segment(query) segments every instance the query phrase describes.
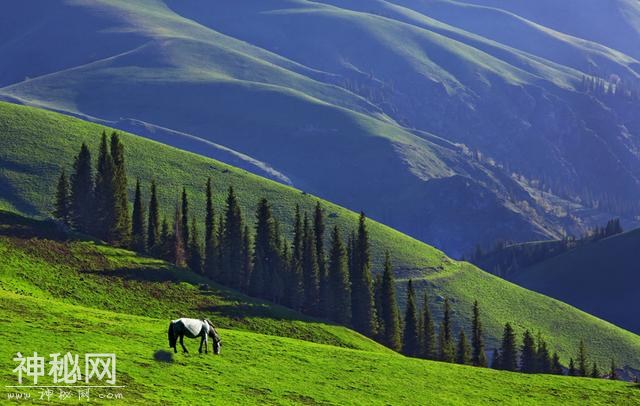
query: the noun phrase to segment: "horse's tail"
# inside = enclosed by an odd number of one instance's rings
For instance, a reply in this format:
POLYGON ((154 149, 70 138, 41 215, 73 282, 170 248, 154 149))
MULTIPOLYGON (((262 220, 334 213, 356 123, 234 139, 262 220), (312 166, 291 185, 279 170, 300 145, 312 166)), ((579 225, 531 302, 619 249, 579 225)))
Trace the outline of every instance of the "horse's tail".
POLYGON ((175 336, 173 322, 170 322, 168 330, 168 336, 169 344, 170 348, 174 348, 176 345, 176 341, 177 341, 175 336))

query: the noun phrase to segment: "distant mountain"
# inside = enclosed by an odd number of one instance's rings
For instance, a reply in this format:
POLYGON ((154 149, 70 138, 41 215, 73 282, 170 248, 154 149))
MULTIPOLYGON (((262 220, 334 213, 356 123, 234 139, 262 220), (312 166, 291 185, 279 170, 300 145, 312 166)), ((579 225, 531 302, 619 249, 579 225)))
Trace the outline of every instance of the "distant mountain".
POLYGON ((640 304, 638 297, 638 289, 640 282, 640 228, 632 231, 579 247, 561 255, 554 257, 527 268, 521 269, 508 279, 522 286, 561 300, 635 333, 640 334, 640 322, 637 311, 640 304))
MULTIPOLYGON (((141 133, 171 145, 237 163, 241 160, 244 168, 297 187, 357 210, 364 209, 371 217, 456 255, 469 252, 474 245, 499 239, 524 240, 557 237, 565 230, 575 233, 613 213, 631 218, 640 201, 639 124, 636 100, 586 93, 580 87, 585 75, 625 81, 631 89, 638 83, 640 68, 632 44, 598 36, 583 36, 578 19, 571 31, 560 32, 553 19, 536 13, 536 7, 499 7, 447 1, 313 1, 263 0, 202 2, 190 0, 100 1, 40 1, 2 5, 0 17, 0 97, 10 101, 39 106, 127 129, 133 123, 144 123, 141 133)), ((631 2, 614 1, 620 15, 631 2)), ((619 28, 632 33, 633 18, 619 28)), ((610 12, 607 21, 616 22, 617 14, 610 12)))

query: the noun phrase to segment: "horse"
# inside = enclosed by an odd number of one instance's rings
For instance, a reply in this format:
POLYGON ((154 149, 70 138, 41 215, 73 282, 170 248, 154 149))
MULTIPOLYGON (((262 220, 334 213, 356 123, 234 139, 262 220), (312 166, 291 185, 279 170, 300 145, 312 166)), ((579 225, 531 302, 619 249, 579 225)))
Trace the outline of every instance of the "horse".
POLYGON ((220 355, 221 345, 221 340, 215 328, 209 320, 205 320, 182 318, 176 320, 172 320, 169 325, 168 333, 169 345, 177 354, 177 340, 180 339, 180 343, 185 354, 189 352, 183 342, 184 335, 190 338, 201 337, 199 352, 202 353, 203 343, 205 352, 208 353, 208 337, 212 338, 212 344, 213 350, 216 355, 220 355))

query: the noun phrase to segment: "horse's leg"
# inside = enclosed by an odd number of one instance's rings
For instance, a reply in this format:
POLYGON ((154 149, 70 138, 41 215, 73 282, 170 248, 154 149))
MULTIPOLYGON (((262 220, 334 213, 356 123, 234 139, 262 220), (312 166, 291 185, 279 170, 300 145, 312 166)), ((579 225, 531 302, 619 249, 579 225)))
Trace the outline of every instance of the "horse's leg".
POLYGON ((182 333, 180 336, 180 343, 183 349, 184 353, 189 353, 183 342, 184 335, 182 333))
POLYGON ((202 348, 204 340, 204 335, 201 339, 200 345, 199 348, 199 352, 201 355, 202 351, 202 348))

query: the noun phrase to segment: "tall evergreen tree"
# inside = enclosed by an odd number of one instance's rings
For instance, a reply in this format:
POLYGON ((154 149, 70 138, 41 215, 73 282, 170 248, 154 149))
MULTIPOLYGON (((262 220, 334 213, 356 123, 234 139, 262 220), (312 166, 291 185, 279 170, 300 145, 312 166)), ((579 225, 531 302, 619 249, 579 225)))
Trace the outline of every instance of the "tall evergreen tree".
POLYGON ((170 228, 168 220, 164 217, 162 222, 161 231, 159 235, 158 241, 154 247, 155 256, 156 255, 163 259, 167 261, 172 261, 172 237, 170 228))
POLYGON ((611 359, 611 362, 609 375, 609 379, 613 380, 617 380, 618 379, 617 368, 614 359, 611 359))
POLYGON ((594 361, 592 365, 591 374, 589 375, 593 378, 600 378, 601 376, 599 369, 596 362, 594 361))
POLYGON ((419 347, 418 324, 416 304, 415 293, 413 286, 412 280, 410 279, 407 286, 407 299, 404 322, 403 345, 403 353, 408 356, 415 357, 419 355, 419 347))
POLYGON ((333 321, 346 325, 351 322, 351 289, 349 279, 347 264, 347 254, 340 235, 339 228, 335 226, 331 235, 328 275, 330 288, 329 287, 331 309, 330 316, 333 321))
POLYGON ((581 340, 579 346, 577 357, 577 374, 583 377, 588 376, 588 371, 587 366, 588 364, 587 359, 586 348, 583 340, 581 340))
POLYGON ((174 217, 173 231, 171 241, 171 252, 170 254, 171 260, 176 266, 180 267, 184 267, 186 265, 185 248, 184 250, 185 244, 183 240, 184 233, 182 231, 183 222, 180 208, 177 204, 176 207, 174 217))
POLYGON ((302 222, 299 205, 296 205, 294 219, 294 229, 290 262, 285 283, 285 304, 296 310, 301 310, 304 302, 304 286, 302 274, 302 259, 303 235, 302 222))
POLYGON ((71 211, 72 225, 77 229, 86 233, 90 233, 94 222, 93 201, 93 180, 91 159, 91 155, 87 145, 83 143, 79 153, 76 157, 74 163, 74 170, 71 177, 71 211))
POLYGON ((191 224, 190 239, 188 253, 188 265, 191 270, 196 273, 202 274, 203 270, 202 251, 197 230, 196 220, 193 216, 191 224))
POLYGON ((221 242, 222 272, 221 279, 223 283, 235 288, 240 289, 243 285, 244 276, 242 271, 241 273, 243 261, 242 255, 243 239, 243 229, 244 229, 241 211, 234 189, 230 187, 226 201, 225 218, 223 232, 221 242))
POLYGON ((266 298, 273 300, 273 290, 271 285, 278 265, 278 248, 276 237, 275 223, 272 215, 271 208, 267 200, 264 197, 259 203, 256 214, 253 267, 250 280, 249 293, 254 296, 266 298))
POLYGON ((501 348, 500 351, 500 369, 511 371, 516 371, 518 366, 517 364, 517 360, 516 335, 510 323, 506 323, 504 329, 501 348))
POLYGON ((303 240, 302 263, 304 287, 304 309, 308 314, 319 315, 319 280, 318 265, 315 248, 315 239, 309 221, 307 214, 305 212, 303 223, 303 240))
POLYGON ((484 347, 484 342, 482 324, 480 318, 480 313, 478 301, 476 300, 473 307, 472 332, 472 365, 480 367, 487 367, 487 362, 488 364, 484 347))
POLYGON ((369 236, 366 224, 366 216, 361 212, 359 223, 357 236, 353 242, 352 253, 352 267, 351 271, 352 297, 352 322, 355 329, 367 336, 371 337, 375 336, 375 324, 374 303, 370 265, 370 247, 369 236))
POLYGON ((425 291, 423 300, 422 319, 421 345, 422 349, 421 350, 423 358, 435 360, 437 358, 436 345, 435 324, 430 309, 426 291, 425 291))
POLYGON ((329 285, 326 262, 326 257, 324 247, 324 236, 325 232, 324 211, 319 201, 315 205, 313 230, 315 243, 315 247, 319 279, 319 314, 323 316, 328 316, 330 312, 330 308, 329 299, 330 301, 329 285))
POLYGON ((578 372, 575 367, 575 364, 573 358, 570 358, 568 370, 568 376, 578 376, 578 372))
POLYGON ((156 250, 156 247, 160 242, 161 227, 160 222, 160 213, 159 204, 157 196, 157 188, 155 180, 152 180, 151 185, 151 194, 149 204, 147 235, 147 243, 148 249, 152 252, 156 250))
POLYGON ((53 213, 55 217, 67 226, 71 226, 71 211, 70 188, 66 173, 64 169, 62 169, 57 183, 55 207, 53 213))
POLYGON ((563 370, 558 353, 554 351, 551 362, 551 368, 550 373, 557 375, 561 375, 563 374, 563 370))
MULTIPOLYGON (((384 345, 396 351, 400 351, 401 337, 399 313, 396 297, 395 284, 389 252, 385 252, 385 256, 384 271, 382 277, 380 292, 380 318, 382 322, 382 341, 384 345)), ((411 305, 407 304, 407 313, 411 322, 413 322, 413 317, 418 318, 416 314, 412 315, 411 312, 415 312, 415 297, 413 297, 414 303, 411 305), (413 305, 413 310, 408 309, 413 305)), ((414 356, 419 356, 419 348, 417 348, 414 356)), ((409 342, 409 349, 414 344, 409 342)), ((416 338, 420 335, 416 330, 416 338)), ((410 330, 409 334, 414 334, 410 330)), ((405 328, 407 327, 405 322, 405 328)))
POLYGON ((448 362, 453 362, 455 357, 455 350, 453 340, 450 303, 448 298, 445 298, 444 304, 443 319, 441 323, 439 334, 439 357, 441 361, 448 362))
POLYGON ((130 245, 131 231, 131 219, 129 213, 127 185, 127 175, 125 165, 124 145, 122 143, 118 134, 114 132, 111 137, 111 154, 113 161, 113 190, 115 206, 114 207, 115 221, 111 232, 112 242, 117 245, 124 247, 130 245))
POLYGON ((96 217, 94 227, 94 231, 97 236, 108 241, 115 241, 115 236, 113 233, 115 229, 116 217, 115 209, 116 205, 114 189, 114 163, 108 145, 106 133, 103 130, 97 161, 94 193, 96 217))
POLYGON ((132 217, 131 246, 132 249, 139 252, 146 252, 145 217, 140 184, 140 180, 137 178, 136 184, 134 201, 132 217))
MULTIPOLYGON (((245 225, 243 233, 242 254, 242 267, 240 287, 243 291, 248 291, 250 288, 250 281, 253 274, 253 257, 252 244, 251 237, 248 225, 245 225)), ((276 297, 270 297, 271 300, 277 303, 278 301, 276 297)))
POLYGON ((182 224, 182 240, 187 244, 185 247, 185 255, 189 258, 189 242, 191 241, 189 231, 190 231, 189 224, 189 220, 190 212, 189 208, 188 195, 185 187, 183 187, 181 197, 181 202, 182 224))
POLYGON ((520 365, 520 371, 526 373, 536 373, 536 360, 537 356, 536 352, 535 341, 532 335, 529 330, 526 330, 523 336, 523 344, 521 348, 520 365))
POLYGON ((459 364, 466 365, 471 364, 471 349, 467 340, 463 329, 460 329, 460 331, 457 345, 456 356, 455 362, 459 364))
POLYGON ((382 274, 379 273, 375 275, 373 285, 374 299, 376 320, 375 321, 377 335, 378 336, 374 338, 379 342, 383 343, 384 331, 384 323, 382 317, 382 274))
POLYGON ((547 374, 552 372, 552 360, 546 343, 544 339, 539 332, 537 340, 538 344, 537 350, 536 371, 540 373, 547 374))
POLYGON ((215 279, 218 273, 217 267, 219 254, 218 251, 218 242, 216 230, 216 221, 215 210, 213 204, 211 177, 207 178, 206 191, 206 206, 205 229, 205 250, 204 273, 210 277, 215 279))

